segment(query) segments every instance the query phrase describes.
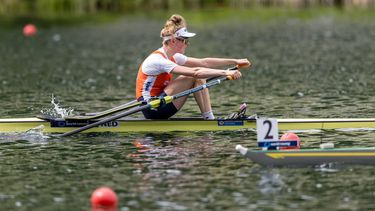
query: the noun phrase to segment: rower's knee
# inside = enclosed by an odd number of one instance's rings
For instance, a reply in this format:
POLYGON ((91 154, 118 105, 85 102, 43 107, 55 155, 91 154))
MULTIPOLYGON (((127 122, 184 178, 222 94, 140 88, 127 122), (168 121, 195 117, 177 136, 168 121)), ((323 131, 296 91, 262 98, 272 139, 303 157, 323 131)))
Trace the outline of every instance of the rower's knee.
POLYGON ((193 87, 199 86, 204 84, 206 83, 206 79, 201 79, 188 76, 178 76, 186 82, 189 82, 192 86, 193 87))
POLYGON ((196 79, 196 78, 188 76, 180 75, 178 78, 179 80, 187 82, 186 81, 193 83, 195 83, 196 79))
POLYGON ((206 79, 195 79, 195 86, 199 86, 205 84, 206 83, 206 79))

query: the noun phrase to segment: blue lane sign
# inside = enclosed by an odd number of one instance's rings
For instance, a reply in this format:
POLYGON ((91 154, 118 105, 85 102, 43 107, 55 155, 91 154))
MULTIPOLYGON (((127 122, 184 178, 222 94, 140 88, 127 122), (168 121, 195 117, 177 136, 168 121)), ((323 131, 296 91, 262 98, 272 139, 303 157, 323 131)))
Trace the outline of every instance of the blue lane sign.
POLYGON ((243 120, 219 120, 217 121, 218 125, 219 126, 243 126, 244 124, 243 120))
POLYGON ((298 142, 295 140, 291 140, 293 141, 272 141, 258 142, 258 146, 261 147, 269 148, 282 147, 290 147, 297 146, 298 142))

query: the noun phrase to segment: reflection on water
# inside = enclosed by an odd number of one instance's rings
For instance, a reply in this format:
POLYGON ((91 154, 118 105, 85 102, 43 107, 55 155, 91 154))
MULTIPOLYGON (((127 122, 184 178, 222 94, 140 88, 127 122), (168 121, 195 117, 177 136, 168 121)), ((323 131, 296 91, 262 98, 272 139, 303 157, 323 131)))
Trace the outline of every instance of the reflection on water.
MULTIPOLYGON (((279 169, 264 168, 250 162, 234 150, 237 143, 256 148, 255 133, 251 131, 239 131, 235 132, 220 132, 137 134, 85 134, 63 139, 45 139, 39 143, 32 140, 0 143, 1 161, 0 184, 3 188, 0 192, 3 208, 12 208, 17 207, 37 210, 43 207, 66 210, 73 206, 79 210, 86 210, 91 192, 98 186, 106 185, 114 188, 120 199, 120 206, 124 209, 155 209, 190 210, 227 209, 225 208, 250 210, 279 208, 284 209, 289 208, 304 209, 310 207, 321 206, 331 200, 326 206, 333 208, 335 203, 344 203, 346 207, 371 207, 373 197, 371 188, 374 181, 370 175, 374 173, 372 167, 330 166, 296 169, 283 168, 279 169), (356 194, 359 190, 363 191, 363 196, 356 194), (343 191, 339 198, 334 197, 343 191), (359 199, 361 205, 356 204, 359 199)), ((322 132, 326 140, 336 140, 337 146, 370 144, 375 136, 367 132, 359 131, 356 137, 348 136, 349 132, 322 132), (372 140, 362 142, 366 137, 372 140)), ((305 147, 319 146, 321 134, 300 134, 305 147)))
MULTIPOLYGON (((237 144, 256 149, 255 131, 245 131, 153 134, 132 133, 120 134, 83 134, 66 138, 47 138, 42 134, 0 134, 0 210, 88 210, 90 193, 99 186, 110 186, 118 193, 121 207, 126 210, 291 210, 327 209, 364 210, 374 209, 374 168, 366 166, 327 166, 297 169, 272 169, 264 168, 250 162, 234 150, 237 144)), ((374 106, 375 77, 373 73, 375 45, 373 39, 375 32, 374 24, 336 21, 327 17, 306 22, 298 21, 259 23, 254 22, 202 28, 191 26, 198 34, 187 50, 187 54, 195 57, 212 56, 249 57, 255 66, 244 73, 244 78, 238 82, 228 81, 211 89, 213 108, 216 116, 225 116, 245 101, 249 106, 249 113, 254 112, 262 116, 291 118, 296 117, 374 117, 374 106)), ((124 20, 112 24, 93 26, 40 28, 38 36, 28 39, 15 30, 0 32, 0 52, 2 56, 0 73, 0 117, 25 117, 37 115, 41 109, 50 107, 50 97, 53 92, 64 106, 72 107, 78 112, 92 112, 116 106, 133 99, 136 73, 141 60, 160 45, 159 33, 162 22, 144 20, 124 20)), ((332 142, 337 147, 361 147, 374 146, 375 134, 373 130, 329 130, 325 131, 296 131, 302 139, 302 148, 317 148, 321 142, 332 142)), ((189 100, 177 117, 198 116, 199 111, 193 100, 189 100)))
POLYGON ((276 173, 276 174, 271 172, 265 171, 261 176, 258 186, 261 193, 265 195, 273 194, 277 194, 286 186, 282 179, 281 175, 276 173))

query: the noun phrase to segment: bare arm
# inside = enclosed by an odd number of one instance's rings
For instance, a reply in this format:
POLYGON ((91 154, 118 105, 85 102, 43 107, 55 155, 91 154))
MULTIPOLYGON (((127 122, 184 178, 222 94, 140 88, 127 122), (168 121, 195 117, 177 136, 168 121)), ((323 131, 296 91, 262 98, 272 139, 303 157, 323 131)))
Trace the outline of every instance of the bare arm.
POLYGON ((251 64, 249 60, 247 59, 242 59, 222 58, 198 58, 188 57, 186 62, 185 65, 185 66, 192 67, 199 67, 214 68, 229 65, 233 65, 250 66, 251 64))
POLYGON ((189 76, 191 77, 204 79, 209 78, 221 76, 230 76, 234 79, 238 79, 242 76, 240 72, 237 70, 233 71, 229 71, 217 69, 213 69, 201 67, 192 68, 190 67, 181 66, 177 66, 171 71, 174 73, 181 75, 189 76))

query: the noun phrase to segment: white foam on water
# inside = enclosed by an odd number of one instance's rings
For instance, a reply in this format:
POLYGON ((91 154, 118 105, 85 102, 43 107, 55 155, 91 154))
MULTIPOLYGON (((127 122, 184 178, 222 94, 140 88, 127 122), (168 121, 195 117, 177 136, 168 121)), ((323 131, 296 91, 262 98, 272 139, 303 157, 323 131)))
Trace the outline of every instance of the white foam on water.
POLYGON ((335 129, 338 131, 346 132, 359 131, 375 131, 375 129, 373 128, 344 128, 340 129, 335 129))
POLYGON ((322 131, 323 130, 315 129, 309 129, 305 130, 288 130, 288 132, 299 133, 321 133, 322 131))
POLYGON ((41 125, 24 132, 18 132, 4 133, 0 133, 0 143, 14 142, 17 141, 27 141, 31 143, 43 143, 51 137, 46 136, 43 132, 44 131, 44 127, 45 126, 41 125))

